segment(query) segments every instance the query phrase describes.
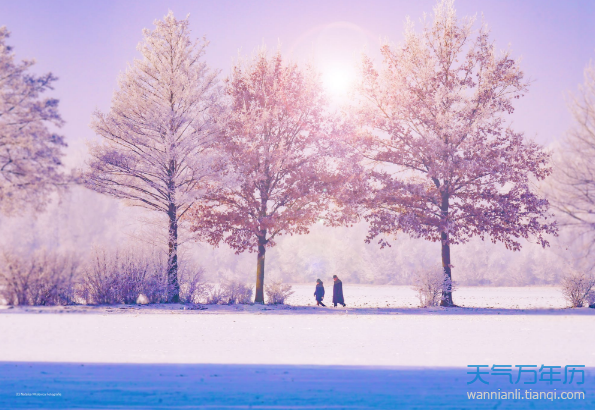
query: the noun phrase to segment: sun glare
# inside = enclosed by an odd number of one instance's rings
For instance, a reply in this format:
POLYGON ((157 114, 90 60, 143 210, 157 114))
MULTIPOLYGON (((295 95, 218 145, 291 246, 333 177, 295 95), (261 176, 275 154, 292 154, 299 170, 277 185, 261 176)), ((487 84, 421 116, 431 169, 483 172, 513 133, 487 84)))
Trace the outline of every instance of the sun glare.
POLYGON ((301 35, 290 47, 290 53, 297 57, 301 56, 305 60, 313 62, 321 74, 321 80, 330 100, 334 102, 340 103, 347 98, 356 78, 356 67, 363 51, 367 49, 378 49, 377 41, 371 34, 354 23, 343 21, 338 21, 314 27, 301 35))
POLYGON ((354 70, 350 67, 330 67, 323 71, 322 78, 323 84, 330 97, 334 99, 342 99, 347 97, 353 85, 355 78, 354 70))

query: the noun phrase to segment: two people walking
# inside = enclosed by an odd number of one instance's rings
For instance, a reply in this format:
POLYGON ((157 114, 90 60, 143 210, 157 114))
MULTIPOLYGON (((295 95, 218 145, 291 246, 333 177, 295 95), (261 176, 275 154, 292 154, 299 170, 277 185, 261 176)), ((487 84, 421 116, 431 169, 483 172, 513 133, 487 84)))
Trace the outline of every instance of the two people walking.
MULTIPOLYGON (((338 275, 333 275, 334 284, 333 289, 333 303, 335 308, 339 303, 345 307, 342 285, 341 280, 336 276, 338 275)), ((325 293, 323 282, 319 279, 317 279, 316 284, 314 295, 317 302, 317 306, 326 306, 322 301, 324 297, 325 293)))

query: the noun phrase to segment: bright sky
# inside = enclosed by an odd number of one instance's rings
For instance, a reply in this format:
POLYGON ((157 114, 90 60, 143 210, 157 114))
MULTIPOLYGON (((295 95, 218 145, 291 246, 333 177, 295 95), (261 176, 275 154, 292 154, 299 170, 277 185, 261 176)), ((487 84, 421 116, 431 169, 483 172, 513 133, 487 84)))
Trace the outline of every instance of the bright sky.
MULTIPOLYGON (((153 27, 154 19, 163 17, 170 8, 179 19, 189 14, 194 37, 206 35, 211 42, 207 55, 208 62, 226 74, 237 55, 249 55, 263 43, 274 49, 280 42, 285 53, 300 61, 315 60, 330 91, 339 94, 352 74, 354 61, 364 49, 377 57, 380 38, 400 43, 407 15, 417 22, 425 12, 431 13, 435 0, 362 0, 349 1, 305 0, 296 1, 266 0, 255 1, 137 0, 116 1, 66 0, 0 0, 0 25, 6 25, 12 33, 9 44, 13 46, 19 58, 36 58, 36 72, 51 71, 59 77, 54 94, 61 100, 61 112, 67 124, 62 131, 70 145, 71 161, 79 162, 86 151, 84 141, 94 137, 88 126, 93 111, 97 108, 104 111, 108 108, 118 74, 137 56, 136 45, 142 38, 141 29, 153 27)), ((527 96, 518 103, 514 118, 515 128, 543 143, 550 143, 560 138, 571 123, 564 99, 567 92, 575 89, 582 80, 582 70, 595 53, 595 1, 511 0, 460 0, 455 3, 459 16, 483 14, 498 48, 504 49, 510 45, 514 57, 522 56, 522 66, 527 76, 534 81, 527 96)))

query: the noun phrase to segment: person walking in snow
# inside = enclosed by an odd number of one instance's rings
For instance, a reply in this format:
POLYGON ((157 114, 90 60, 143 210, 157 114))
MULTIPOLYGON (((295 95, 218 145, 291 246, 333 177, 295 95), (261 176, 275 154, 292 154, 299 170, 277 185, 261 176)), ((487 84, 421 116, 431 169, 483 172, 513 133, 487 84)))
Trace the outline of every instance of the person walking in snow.
POLYGON ((333 302, 335 308, 338 304, 342 304, 344 308, 346 305, 344 302, 344 298, 341 280, 336 276, 338 275, 333 275, 334 284, 333 289, 333 302))
POLYGON ((315 297, 317 302, 317 306, 321 306, 326 307, 322 302, 325 292, 324 288, 323 283, 320 279, 317 279, 316 284, 316 286, 314 294, 315 297))

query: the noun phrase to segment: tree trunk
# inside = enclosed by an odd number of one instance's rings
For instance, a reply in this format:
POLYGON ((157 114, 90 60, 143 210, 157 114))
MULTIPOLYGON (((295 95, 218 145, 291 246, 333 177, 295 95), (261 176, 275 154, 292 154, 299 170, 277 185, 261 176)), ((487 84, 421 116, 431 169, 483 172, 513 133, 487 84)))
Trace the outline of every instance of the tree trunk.
POLYGON ((266 242, 264 239, 259 237, 258 239, 259 243, 258 246, 257 263, 256 280, 255 299, 255 303, 264 303, 264 280, 265 258, 265 254, 266 250, 265 246, 266 242))
POLYGON ((449 281, 449 282, 446 288, 442 293, 442 299, 439 306, 445 306, 449 307, 454 305, 452 297, 452 291, 450 283, 452 277, 451 274, 450 251, 449 238, 447 232, 441 232, 442 252, 442 261, 444 272, 449 281))
POLYGON ((451 268, 450 247, 448 229, 449 198, 447 187, 443 186, 441 210, 442 218, 441 224, 442 228, 441 237, 442 262, 445 276, 445 282, 448 282, 443 290, 440 306, 444 306, 449 307, 454 305, 452 297, 451 272, 451 268))
POLYGON ((179 294, 180 288, 178 280, 178 260, 177 256, 178 238, 178 227, 176 215, 176 207, 174 204, 170 204, 168 214, 169 219, 168 258, 168 301, 172 303, 179 303, 179 294))

